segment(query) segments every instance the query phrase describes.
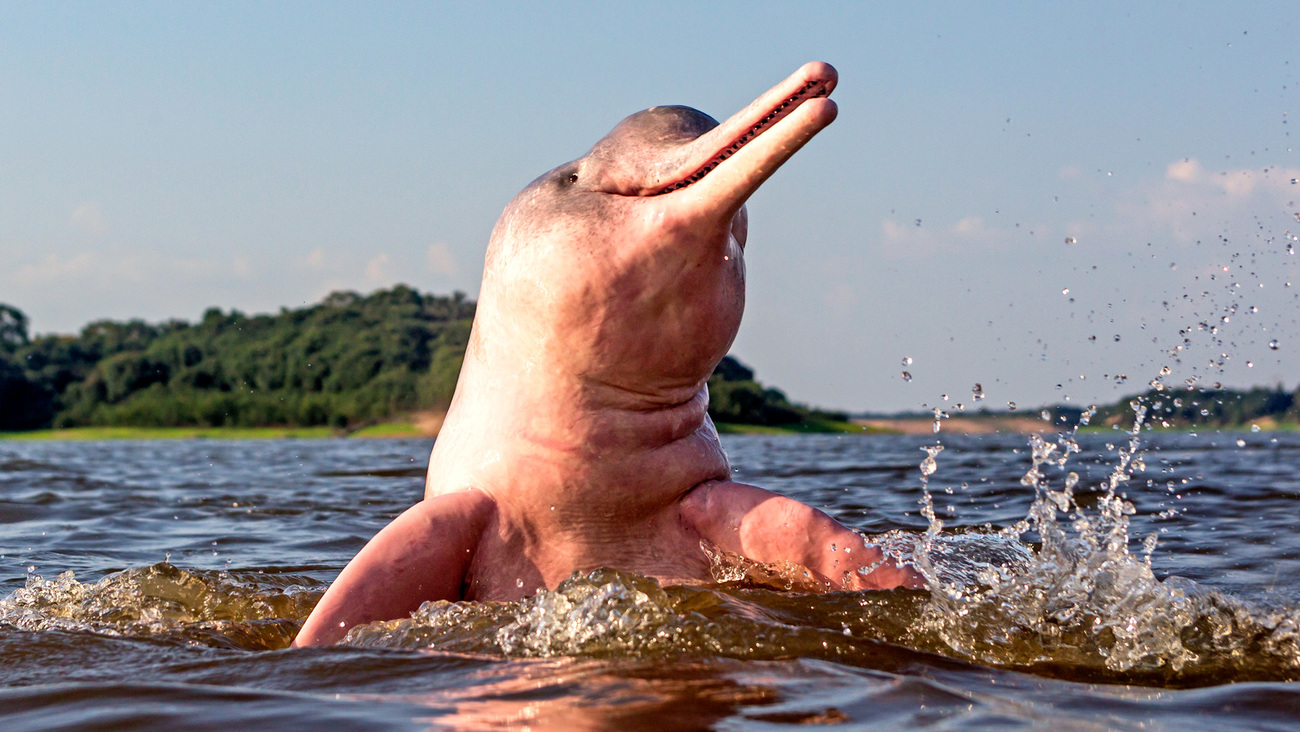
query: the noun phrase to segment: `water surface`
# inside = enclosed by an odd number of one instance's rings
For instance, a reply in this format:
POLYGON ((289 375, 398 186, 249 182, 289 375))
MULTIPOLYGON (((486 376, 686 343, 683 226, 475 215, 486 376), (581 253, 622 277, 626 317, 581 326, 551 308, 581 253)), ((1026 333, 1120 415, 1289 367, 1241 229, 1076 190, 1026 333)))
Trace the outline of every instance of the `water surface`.
POLYGON ((929 591, 810 594, 758 583, 753 568, 720 565, 718 585, 663 588, 644 576, 598 571, 517 603, 429 603, 410 619, 358 628, 337 648, 285 649, 327 584, 371 535, 421 496, 429 440, 337 440, 0 443, 0 727, 294 728, 485 728, 528 725, 541 728, 762 728, 811 723, 875 727, 1290 728, 1300 724, 1300 543, 1294 530, 1300 503, 1300 434, 1144 434, 1136 458, 1126 458, 1127 433, 1085 435, 1063 466, 1054 463, 1074 442, 1038 444, 1039 477, 1027 480, 1036 452, 1025 436, 724 436, 738 478, 806 501, 923 562, 933 577, 929 591), (921 463, 936 442, 943 443, 928 481, 935 523, 924 516, 921 463))

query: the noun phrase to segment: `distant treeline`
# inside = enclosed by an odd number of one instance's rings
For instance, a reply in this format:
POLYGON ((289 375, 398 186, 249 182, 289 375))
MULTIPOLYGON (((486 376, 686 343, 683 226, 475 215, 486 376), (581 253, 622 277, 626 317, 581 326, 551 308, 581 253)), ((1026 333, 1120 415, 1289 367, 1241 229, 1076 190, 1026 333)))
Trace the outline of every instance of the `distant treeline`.
POLYGON ((1154 426, 1173 427, 1225 428, 1241 427, 1252 423, 1267 426, 1300 426, 1300 403, 1297 392, 1286 391, 1280 385, 1273 388, 1255 388, 1245 391, 1228 389, 1150 390, 1140 395, 1123 399, 1114 404, 1101 408, 1093 419, 1094 423, 1131 424, 1134 415, 1133 400, 1146 407, 1146 421, 1154 426))
MULTIPOLYGON (((1130 428, 1135 416, 1135 404, 1145 408, 1144 424, 1156 427, 1181 428, 1237 428, 1255 424, 1265 427, 1300 427, 1300 391, 1287 391, 1281 385, 1271 388, 1258 387, 1247 390, 1221 389, 1151 389, 1144 393, 1124 397, 1112 404, 1100 406, 1090 420, 1091 425, 1117 425, 1130 428)), ((1085 409, 1065 403, 1021 412, 982 409, 952 414, 967 419, 1000 419, 1017 414, 1043 415, 1044 421, 1053 425, 1069 427, 1078 424, 1085 409)), ((887 415, 871 414, 857 415, 863 418, 930 418, 933 413, 925 412, 887 415)))
MULTIPOLYGON (((252 317, 234 310, 209 309, 198 323, 175 321, 163 323, 96 321, 76 335, 30 337, 27 317, 16 308, 0 304, 0 431, 83 426, 331 426, 346 428, 388 420, 414 411, 444 409, 451 399, 467 342, 476 305, 460 293, 445 297, 423 294, 402 285, 365 296, 350 292, 333 293, 315 306, 252 317)), ((759 385, 750 369, 728 356, 710 378, 711 413, 717 421, 772 425, 797 424, 813 416, 842 418, 791 404, 780 391, 759 385)))

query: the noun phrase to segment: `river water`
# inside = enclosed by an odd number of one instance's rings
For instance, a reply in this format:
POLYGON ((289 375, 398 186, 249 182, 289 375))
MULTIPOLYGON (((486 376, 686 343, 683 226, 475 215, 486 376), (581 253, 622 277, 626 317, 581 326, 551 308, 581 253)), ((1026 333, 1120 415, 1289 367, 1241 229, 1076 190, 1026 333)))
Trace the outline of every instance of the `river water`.
POLYGON ((572 578, 557 589, 513 604, 429 603, 411 618, 355 629, 344 644, 324 649, 286 650, 297 629, 335 574, 382 525, 421 496, 428 440, 0 442, 0 729, 98 728, 463 729, 761 729, 811 723, 868 727, 1127 729, 1300 727, 1300 435, 1289 433, 1132 434, 1110 430, 1077 437, 1005 435, 723 437, 739 479, 804 500, 921 563, 931 580, 927 591, 813 594, 783 589, 781 574, 719 560, 717 585, 662 588, 650 579, 606 570, 572 578))

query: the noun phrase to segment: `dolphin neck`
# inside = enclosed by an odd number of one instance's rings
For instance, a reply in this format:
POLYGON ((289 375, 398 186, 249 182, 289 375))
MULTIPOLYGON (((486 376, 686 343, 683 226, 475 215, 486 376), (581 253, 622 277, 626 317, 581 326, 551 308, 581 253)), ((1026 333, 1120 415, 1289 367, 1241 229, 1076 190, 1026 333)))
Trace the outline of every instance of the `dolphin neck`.
POLYGON ((547 395, 517 382, 498 384, 491 394, 475 382, 489 374, 474 374, 469 363, 430 459, 428 496, 475 487, 497 497, 501 490, 535 492, 545 496, 562 487, 576 498, 590 489, 599 493, 617 484, 652 503, 674 499, 705 480, 727 478, 730 468, 707 413, 708 394, 703 383, 686 401, 653 407, 636 399, 620 405, 609 404, 603 387, 574 390, 572 383, 547 395))
POLYGON ((508 385, 499 384, 491 404, 471 407, 480 417, 499 427, 492 440, 508 440, 518 437, 571 452, 596 451, 602 453, 652 450, 688 437, 704 427, 707 420, 708 391, 703 382, 687 387, 640 391, 589 378, 535 384, 523 379, 508 385))

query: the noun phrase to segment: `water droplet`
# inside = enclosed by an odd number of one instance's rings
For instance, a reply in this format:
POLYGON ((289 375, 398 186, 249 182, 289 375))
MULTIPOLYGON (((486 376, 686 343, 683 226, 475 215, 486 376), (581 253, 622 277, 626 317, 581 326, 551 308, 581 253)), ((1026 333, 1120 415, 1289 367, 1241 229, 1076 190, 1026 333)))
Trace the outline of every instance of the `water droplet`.
POLYGON ((948 401, 949 399, 949 395, 945 393, 941 395, 941 399, 944 401, 948 401))
POLYGON ((29 565, 27 568, 27 573, 34 573, 36 569, 37 568, 33 565, 29 565))
POLYGON ((1120 342, 1121 338, 1120 334, 1115 334, 1113 337, 1114 342, 1120 342))
POLYGON ((981 383, 977 383, 972 387, 972 392, 974 401, 980 401, 984 399, 985 395, 983 391, 981 383))
POLYGON ((1017 408, 1016 403, 1013 401, 1009 401, 1008 400, 1007 405, 1009 411, 1015 411, 1017 408))
POLYGON ((919 466, 923 476, 927 477, 933 474, 937 470, 936 457, 945 448, 941 445, 936 445, 932 446, 922 446, 920 449, 927 453, 927 457, 922 462, 919 466))
POLYGON ((833 542, 830 546, 830 551, 834 552, 838 551, 837 545, 833 542))
POLYGON ((1268 347, 1272 350, 1278 350, 1279 346, 1278 341, 1275 339, 1268 341, 1268 347))
POLYGON ((1253 424, 1252 423, 1251 428, 1252 433, 1258 433, 1262 430, 1258 424, 1253 424))
POLYGON ((907 367, 913 363, 913 359, 909 356, 902 357, 902 364, 907 367))
POLYGON ((517 578, 516 583, 516 587, 519 588, 523 588, 524 584, 522 578, 517 578))
POLYGON ((1236 445, 1240 448, 1245 447, 1246 443, 1244 440, 1245 439, 1240 439, 1240 438, 1236 440, 1236 445))
POLYGON ((1253 365, 1253 361, 1247 361, 1246 364, 1247 368, 1253 368, 1254 364, 1253 365))
POLYGON ((906 382, 910 382, 913 378, 910 372, 906 371, 902 371, 902 379, 906 382))
POLYGON ((1249 312, 1253 314, 1258 313, 1258 308, 1255 306, 1250 306, 1249 308, 1249 312))
POLYGON ((1077 241, 1075 237, 1071 236, 1067 236, 1064 240, 1066 244, 1073 244, 1077 241))
POLYGON ((1067 287, 1062 289, 1062 295, 1068 295, 1070 291, 1071 290, 1067 287))
POLYGON ((922 221, 920 218, 916 218, 914 224, 915 222, 915 226, 919 227, 922 225, 922 221))

